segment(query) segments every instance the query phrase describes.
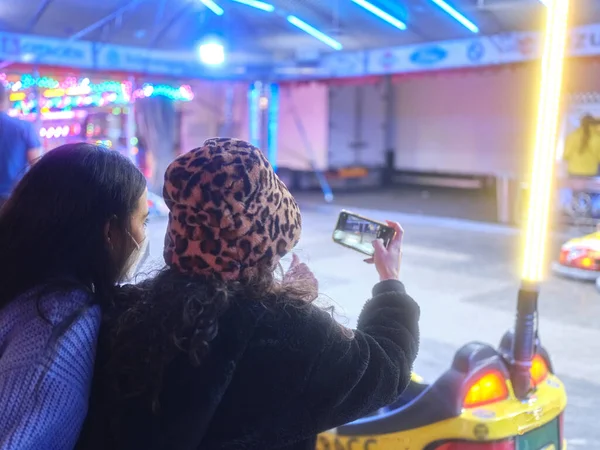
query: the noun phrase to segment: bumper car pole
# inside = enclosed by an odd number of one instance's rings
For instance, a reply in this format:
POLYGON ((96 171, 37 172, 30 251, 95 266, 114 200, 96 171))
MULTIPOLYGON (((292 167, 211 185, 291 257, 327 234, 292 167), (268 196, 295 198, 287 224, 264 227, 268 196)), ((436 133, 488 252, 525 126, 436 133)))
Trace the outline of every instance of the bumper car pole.
POLYGON ((537 335, 536 322, 538 306, 539 288, 537 283, 524 283, 521 286, 518 295, 517 310, 514 339, 513 344, 513 364, 511 376, 511 380, 516 398, 521 400, 525 400, 532 389, 531 374, 532 361, 535 353, 535 348, 537 335))

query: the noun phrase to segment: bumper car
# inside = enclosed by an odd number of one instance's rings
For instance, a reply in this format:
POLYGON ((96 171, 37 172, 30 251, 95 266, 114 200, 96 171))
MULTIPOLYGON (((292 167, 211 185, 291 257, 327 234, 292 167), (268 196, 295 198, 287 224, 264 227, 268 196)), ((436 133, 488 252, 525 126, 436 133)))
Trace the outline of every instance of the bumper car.
POLYGON ((555 262, 552 267, 554 273, 564 277, 586 281, 596 281, 600 276, 600 225, 597 232, 588 235, 570 240, 561 247, 559 261, 555 262))
POLYGON ((522 382, 517 369, 522 362, 514 354, 521 346, 516 342, 519 332, 507 332, 497 348, 478 342, 467 344, 456 353, 451 368, 432 384, 426 384, 415 375, 405 391, 396 402, 372 415, 319 435, 317 445, 318 450, 555 450, 567 449, 563 433, 563 415, 567 402, 566 392, 563 384, 553 371, 553 367, 548 353, 536 337, 531 362, 528 366, 529 385, 520 396, 515 386, 522 382))

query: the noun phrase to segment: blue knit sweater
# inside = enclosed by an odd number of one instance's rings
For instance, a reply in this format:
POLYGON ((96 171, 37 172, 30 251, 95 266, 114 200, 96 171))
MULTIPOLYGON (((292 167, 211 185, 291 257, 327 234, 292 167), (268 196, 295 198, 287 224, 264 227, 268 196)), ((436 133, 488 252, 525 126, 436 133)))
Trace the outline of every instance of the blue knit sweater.
POLYGON ((44 294, 41 298, 37 289, 17 298, 0 311, 0 450, 32 450, 36 449, 53 450, 72 449, 76 443, 87 409, 101 315, 99 307, 90 305, 92 295, 81 290, 74 290, 67 293, 44 294), (53 336, 70 316, 75 318, 57 339, 53 336), (38 304, 40 310, 47 320, 41 317, 38 311, 38 304))

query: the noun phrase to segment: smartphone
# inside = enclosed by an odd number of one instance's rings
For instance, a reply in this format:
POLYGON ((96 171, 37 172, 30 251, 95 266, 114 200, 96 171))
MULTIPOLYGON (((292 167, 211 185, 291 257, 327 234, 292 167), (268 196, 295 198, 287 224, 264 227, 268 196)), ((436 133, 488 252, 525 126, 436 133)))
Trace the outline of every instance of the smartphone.
POLYGON ((377 239, 382 239, 385 246, 387 247, 395 234, 395 230, 384 223, 378 222, 344 210, 340 212, 337 223, 333 233, 333 241, 339 244, 352 249, 369 256, 372 256, 374 252, 372 242, 377 239))

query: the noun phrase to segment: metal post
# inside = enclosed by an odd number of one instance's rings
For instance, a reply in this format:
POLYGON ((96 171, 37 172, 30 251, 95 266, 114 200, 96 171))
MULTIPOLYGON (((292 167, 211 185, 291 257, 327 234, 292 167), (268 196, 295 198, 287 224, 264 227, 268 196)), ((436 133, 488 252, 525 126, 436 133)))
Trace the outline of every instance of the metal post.
POLYGON ((234 132, 234 112, 233 114, 234 106, 234 89, 232 85, 228 84, 225 91, 224 121, 222 125, 220 130, 219 135, 225 137, 233 136, 234 132))
POLYGON ((136 78, 133 76, 129 76, 129 81, 131 85, 131 94, 130 103, 128 107, 128 112, 126 118, 126 137, 127 141, 126 145, 129 158, 137 165, 139 165, 138 157, 139 153, 137 154, 133 151, 136 134, 135 106, 135 101, 133 97, 136 87, 136 78))
POLYGON ((249 139, 252 144, 258 147, 260 147, 261 116, 259 107, 260 95, 262 88, 262 83, 257 81, 253 83, 249 86, 248 97, 248 113, 249 139))
MULTIPOLYGON (((39 66, 35 64, 32 74, 34 78, 35 82, 33 89, 35 100, 37 104, 37 113, 35 118, 35 122, 36 133, 39 133, 43 125, 42 117, 42 113, 41 111, 42 107, 41 103, 42 97, 38 85, 38 81, 40 78, 39 66)), ((43 147, 42 151, 43 153, 45 149, 43 147)))
POLYGON ((383 98, 385 107, 383 129, 384 127, 384 149, 386 157, 382 180, 384 186, 391 186, 393 182, 393 174, 395 169, 394 165, 395 157, 395 123, 396 119, 395 114, 395 101, 392 77, 388 75, 384 79, 384 89, 383 98))
POLYGON ((496 186, 497 208, 497 220, 501 223, 506 224, 510 223, 511 219, 510 197, 510 177, 505 174, 496 176, 496 186))
POLYGON ((523 400, 527 398, 532 388, 531 379, 531 366, 534 355, 537 335, 536 322, 538 306, 539 287, 535 284, 524 283, 519 291, 515 327, 515 333, 513 343, 513 363, 511 373, 511 379, 515 395, 519 400, 523 400))
POLYGON ((268 121, 268 158, 275 170, 277 170, 278 133, 279 117, 279 85, 276 83, 271 83, 269 87, 268 121))

